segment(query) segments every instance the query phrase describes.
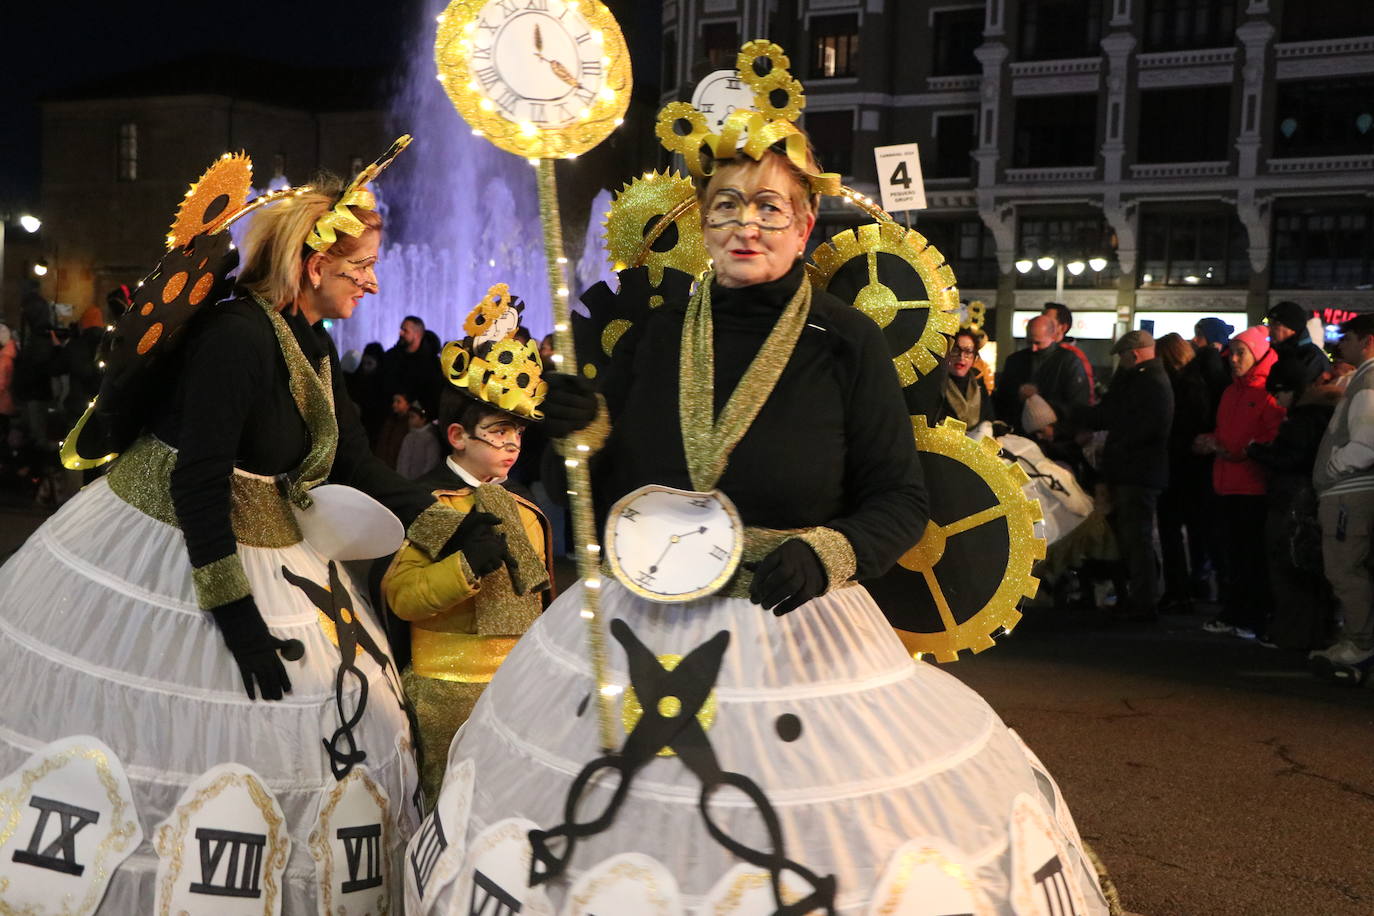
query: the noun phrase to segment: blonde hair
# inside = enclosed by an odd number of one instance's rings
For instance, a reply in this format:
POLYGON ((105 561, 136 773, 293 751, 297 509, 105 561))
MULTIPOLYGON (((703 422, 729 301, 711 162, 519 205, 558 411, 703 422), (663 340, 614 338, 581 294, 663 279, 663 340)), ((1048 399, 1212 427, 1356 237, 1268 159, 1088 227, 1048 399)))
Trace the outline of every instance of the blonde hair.
POLYGON ((796 208, 814 214, 818 212, 820 195, 810 191, 808 171, 812 174, 819 174, 821 170, 813 149, 808 141, 806 159, 806 171, 796 165, 784 154, 770 148, 757 161, 740 150, 733 158, 718 160, 713 174, 697 182, 697 197, 704 213, 712 183, 724 170, 737 168, 753 171, 776 165, 793 181, 794 187, 788 196, 796 208))
MULTIPOLYGON (((304 263, 314 252, 304 244, 318 219, 334 206, 343 189, 342 181, 332 176, 321 176, 307 193, 288 197, 278 203, 268 205, 253 215, 245 240, 238 284, 279 308, 293 301, 299 293, 304 263)), ((335 256, 346 255, 356 248, 360 240, 340 232, 336 242, 324 253, 335 256)), ((369 229, 381 231, 383 219, 373 210, 349 207, 350 211, 369 229)))

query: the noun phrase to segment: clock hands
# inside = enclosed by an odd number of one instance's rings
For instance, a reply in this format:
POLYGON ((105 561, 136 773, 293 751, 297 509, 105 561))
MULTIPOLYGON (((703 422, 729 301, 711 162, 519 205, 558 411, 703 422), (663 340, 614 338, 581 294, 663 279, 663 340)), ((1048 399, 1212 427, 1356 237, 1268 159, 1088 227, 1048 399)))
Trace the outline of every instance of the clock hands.
POLYGON ((664 559, 673 546, 678 543, 684 538, 696 534, 703 534, 708 530, 706 526, 701 526, 696 529, 680 534, 671 535, 668 543, 654 564, 649 567, 649 572, 654 573, 662 563, 664 559))
POLYGON ((567 68, 557 60, 545 57, 543 53, 543 45, 542 34, 537 22, 534 26, 534 41, 536 58, 549 65, 555 76, 570 86, 576 87, 581 86, 579 82, 567 68))

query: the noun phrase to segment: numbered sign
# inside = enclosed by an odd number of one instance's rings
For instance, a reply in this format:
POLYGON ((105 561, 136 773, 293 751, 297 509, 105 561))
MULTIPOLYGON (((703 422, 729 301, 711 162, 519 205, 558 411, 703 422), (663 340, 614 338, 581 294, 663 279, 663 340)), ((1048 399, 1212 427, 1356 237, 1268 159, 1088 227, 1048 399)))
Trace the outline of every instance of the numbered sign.
POLYGON ((874 151, 878 180, 883 208, 889 212, 923 209, 927 206, 917 143, 877 147, 874 151))

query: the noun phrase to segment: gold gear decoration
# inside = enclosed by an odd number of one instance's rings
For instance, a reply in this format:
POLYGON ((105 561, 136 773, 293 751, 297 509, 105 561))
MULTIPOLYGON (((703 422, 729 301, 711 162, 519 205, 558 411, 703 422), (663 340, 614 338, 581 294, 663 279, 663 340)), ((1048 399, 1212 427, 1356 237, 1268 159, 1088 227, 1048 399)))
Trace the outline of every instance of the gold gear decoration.
POLYGON ((754 94, 755 108, 767 119, 795 122, 805 106, 805 96, 803 87, 799 80, 793 78, 779 86, 761 89, 754 94), (785 102, 779 106, 772 101, 772 95, 775 91, 785 93, 785 102))
POLYGON ((504 283, 497 283, 490 287, 484 297, 465 319, 464 330, 470 337, 477 337, 495 322, 512 303, 508 285, 504 283))
POLYGON ((218 232, 247 201, 252 181, 252 163, 247 155, 241 152, 237 154, 224 153, 189 187, 178 209, 166 239, 167 249, 186 246, 196 234, 218 232), (221 197, 225 198, 224 204, 217 203, 221 197))
POLYGON ((670 267, 693 276, 700 276, 710 264, 700 220, 697 215, 695 186, 689 179, 677 173, 652 171, 628 184, 616 195, 605 220, 605 236, 608 256, 615 271, 641 265, 648 266, 652 284, 656 286, 662 282, 664 267, 670 267), (675 228, 676 237, 668 247, 664 234, 675 228), (677 216, 668 219, 676 210, 677 216))
POLYGON ((986 317, 986 304, 981 300, 973 300, 968 305, 967 313, 968 317, 968 326, 979 331, 983 328, 986 317))
POLYGON ((783 48, 775 43, 761 39, 754 39, 742 46, 736 60, 736 69, 742 80, 758 93, 764 93, 775 88, 782 88, 792 79, 789 72, 790 61, 783 48), (767 59, 771 65, 768 73, 760 75, 755 66, 760 59, 767 59))
POLYGON ((907 229, 892 221, 884 220, 840 233, 817 248, 807 269, 813 283, 825 290, 841 267, 860 256, 866 260, 869 282, 859 292, 853 304, 885 329, 903 309, 925 309, 929 312, 920 338, 906 351, 893 357, 893 362, 904 388, 934 369, 947 350, 950 336, 957 331, 959 298, 954 273, 939 250, 916 231, 907 229), (899 300, 894 291, 878 280, 878 253, 898 256, 914 269, 924 284, 928 298, 923 300, 899 300))
POLYGON ((956 661, 960 650, 971 649, 975 654, 991 647, 1000 631, 1010 631, 1022 617, 1017 607, 1022 599, 1035 596, 1039 582, 1031 573, 1033 565, 1046 555, 1046 540, 1036 532, 1036 523, 1042 520, 1041 506, 1022 489, 1030 480, 1018 464, 1000 459, 998 442, 991 437, 978 440, 967 437, 965 424, 951 418, 932 428, 921 415, 911 419, 919 452, 943 456, 967 467, 985 483, 992 501, 991 507, 961 518, 932 518, 921 541, 898 560, 899 567, 922 575, 942 621, 943 629, 927 633, 900 632, 904 643, 912 653, 933 655, 940 662, 956 661), (980 608, 971 609, 953 609, 937 576, 936 566, 949 548, 951 538, 999 519, 1006 519, 1009 546, 1004 566, 1001 557, 978 558, 997 565, 978 570, 980 578, 988 577, 999 582, 994 594, 980 608))

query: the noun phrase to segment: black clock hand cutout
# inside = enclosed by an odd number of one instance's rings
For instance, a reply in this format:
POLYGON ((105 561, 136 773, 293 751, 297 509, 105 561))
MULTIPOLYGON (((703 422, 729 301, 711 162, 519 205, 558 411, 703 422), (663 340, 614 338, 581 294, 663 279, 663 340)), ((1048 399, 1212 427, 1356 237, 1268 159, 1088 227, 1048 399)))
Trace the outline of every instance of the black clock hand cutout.
POLYGON ((699 528, 679 535, 672 535, 660 556, 648 570, 651 573, 656 573, 665 558, 674 545, 678 543, 684 538, 694 534, 700 534, 704 533, 708 530, 706 526, 700 526, 699 528))

